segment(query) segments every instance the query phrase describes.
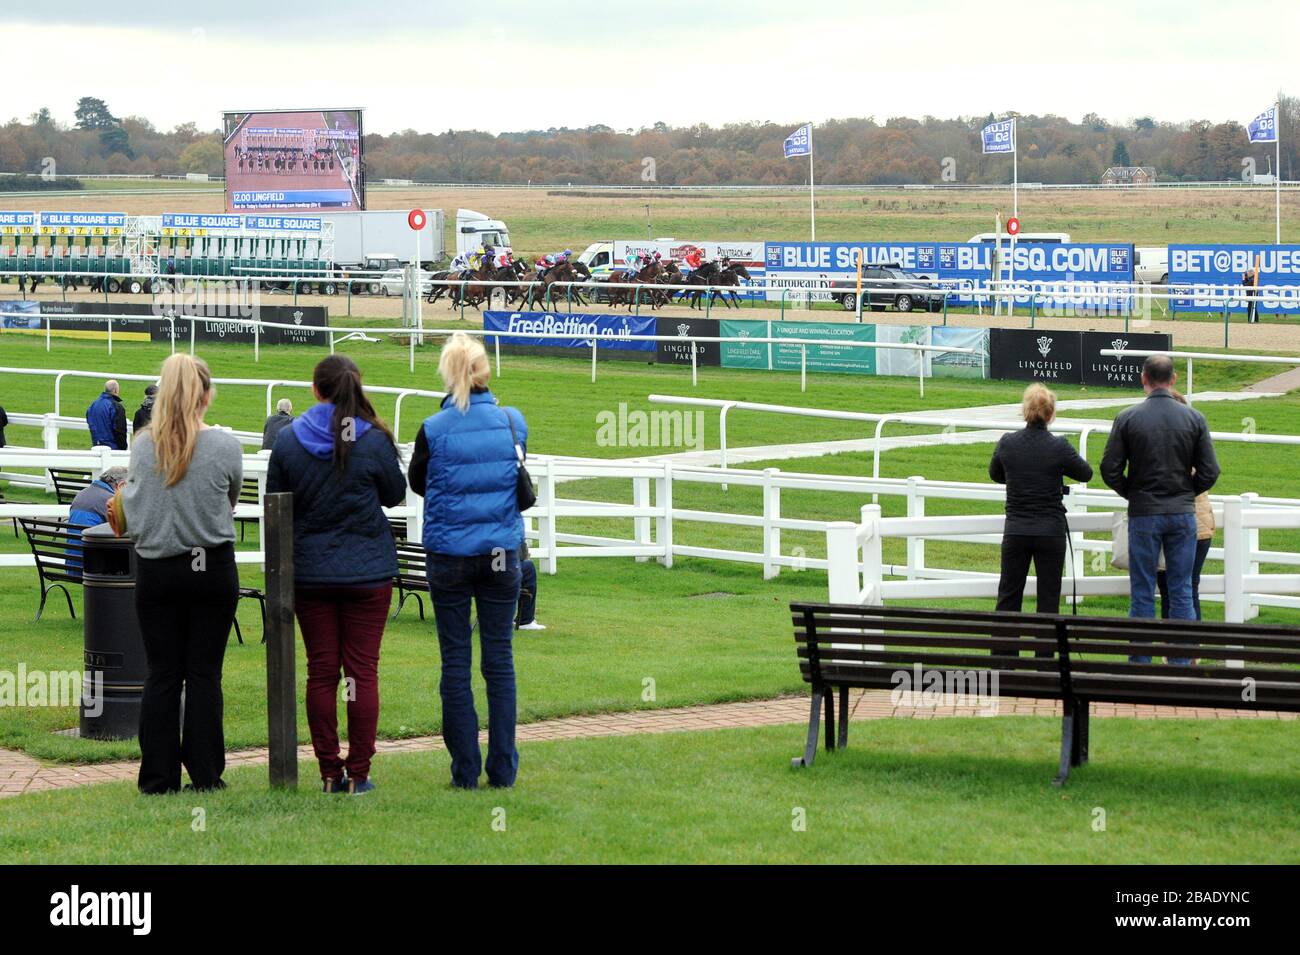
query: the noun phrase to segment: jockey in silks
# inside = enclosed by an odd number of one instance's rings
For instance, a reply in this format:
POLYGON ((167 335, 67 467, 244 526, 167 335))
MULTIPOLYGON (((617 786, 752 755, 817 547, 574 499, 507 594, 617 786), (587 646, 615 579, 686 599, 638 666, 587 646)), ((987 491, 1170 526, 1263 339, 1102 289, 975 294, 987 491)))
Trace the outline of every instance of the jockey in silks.
POLYGON ((450 270, 459 276, 470 270, 470 259, 471 257, 469 253, 462 252, 455 257, 450 264, 450 270))
POLYGON ((513 256, 511 250, 507 249, 497 251, 494 258, 494 265, 499 269, 509 268, 513 263, 513 256))
POLYGON ((535 264, 537 268, 539 278, 548 270, 557 266, 564 264, 572 254, 572 250, 566 249, 561 252, 549 253, 539 258, 535 264))
POLYGON ((693 247, 689 253, 685 256, 684 261, 685 265, 692 271, 698 269, 701 265, 703 261, 703 250, 698 247, 693 247))
POLYGON ((626 273, 629 278, 635 277, 644 268, 649 265, 651 261, 651 257, 650 253, 630 252, 625 260, 625 267, 626 273))

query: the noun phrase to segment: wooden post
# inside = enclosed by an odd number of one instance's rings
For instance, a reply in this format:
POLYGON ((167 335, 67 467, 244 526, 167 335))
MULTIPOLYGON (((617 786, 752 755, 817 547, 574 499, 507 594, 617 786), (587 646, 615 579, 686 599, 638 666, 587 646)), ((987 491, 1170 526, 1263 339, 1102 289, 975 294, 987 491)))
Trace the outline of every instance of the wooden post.
POLYGON ((264 496, 266 598, 268 606, 266 628, 269 767, 270 785, 274 788, 296 788, 298 781, 297 757, 294 598, 293 531, 292 494, 277 493, 264 496))

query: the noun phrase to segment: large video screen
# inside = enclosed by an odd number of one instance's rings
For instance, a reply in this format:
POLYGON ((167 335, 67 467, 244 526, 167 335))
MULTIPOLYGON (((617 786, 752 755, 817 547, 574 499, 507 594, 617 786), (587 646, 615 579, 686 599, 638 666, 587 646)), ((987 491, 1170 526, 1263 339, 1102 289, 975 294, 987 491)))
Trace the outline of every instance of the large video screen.
POLYGON ((365 209, 365 196, 362 117, 360 109, 233 112, 223 115, 226 212, 298 209, 357 211, 365 209))

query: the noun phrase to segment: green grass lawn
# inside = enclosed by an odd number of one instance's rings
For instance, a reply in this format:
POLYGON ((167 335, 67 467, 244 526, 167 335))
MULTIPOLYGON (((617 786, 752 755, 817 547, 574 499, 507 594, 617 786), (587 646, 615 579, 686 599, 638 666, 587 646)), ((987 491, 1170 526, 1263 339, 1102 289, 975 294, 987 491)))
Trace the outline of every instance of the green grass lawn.
MULTIPOLYGON (((630 410, 647 409, 646 396, 653 392, 857 411, 893 412, 1018 402, 1025 383, 941 378, 927 380, 923 399, 914 378, 810 373, 807 392, 800 392, 798 373, 701 368, 698 387, 692 387, 689 367, 627 361, 601 361, 594 384, 590 381, 590 360, 505 354, 493 388, 503 401, 521 406, 531 421, 530 451, 620 458, 638 450, 596 444, 596 415, 626 402, 630 410)), ((102 341, 57 338, 47 353, 43 336, 0 335, 0 366, 89 370, 113 374, 155 374, 167 352, 152 343, 115 341, 112 357, 102 341)), ((290 347, 262 349, 261 362, 254 363, 251 345, 204 343, 197 349, 217 377, 310 380, 312 366, 325 354, 324 348, 290 347)), ((735 412, 729 418, 729 442, 734 446, 869 436, 870 425, 735 412)), ((414 376, 409 370, 407 349, 387 341, 376 344, 349 341, 338 349, 356 358, 369 384, 439 390, 436 346, 419 348, 414 376)), ((243 430, 260 430, 266 413, 264 387, 220 386, 209 420, 243 430)), ((53 410, 54 379, 0 374, 0 405, 12 412, 44 413, 53 410)), ((1234 390, 1273 374, 1274 369, 1241 363, 1202 363, 1196 370, 1196 390, 1234 390)), ((63 382, 61 413, 79 415, 99 392, 102 381, 69 378, 63 382)), ((432 400, 411 398, 404 401, 400 439, 410 441, 423 418, 434 410, 432 400)), ((1056 389, 1060 398, 1111 397, 1116 389, 1065 386, 1056 389)), ((300 409, 311 401, 310 389, 277 388, 276 397, 290 397, 300 409)), ((39 437, 36 429, 13 427, 9 443, 33 445, 39 437)), ((143 382, 125 383, 124 400, 132 413, 142 397, 143 382)), ((706 417, 705 446, 718 447, 716 411, 706 417)), ((376 395, 376 408, 391 422, 395 399, 376 395)), ((79 448, 82 436, 69 432, 63 446, 79 448)))
MULTIPOLYGON (((521 722, 564 715, 760 698, 801 690, 790 632, 787 602, 797 596, 810 600, 825 595, 825 575, 804 574, 786 577, 778 588, 764 582, 755 568, 710 561, 687 561, 671 569, 621 559, 563 561, 559 575, 541 577, 538 616, 549 628, 544 632, 519 634, 515 641, 521 722), (644 680, 654 680, 655 700, 643 701, 644 680)), ((426 597, 427 621, 420 622, 412 600, 385 632, 380 667, 382 702, 379 735, 387 739, 433 734, 442 727, 437 686, 439 663, 437 639, 426 597)), ((0 670, 67 670, 81 667, 81 593, 74 593, 79 620, 71 622, 62 603, 49 607, 38 625, 29 624, 36 607, 35 570, 0 571, 0 670)), ((57 735, 54 731, 78 725, 74 707, 0 707, 0 747, 24 750, 33 756, 65 761, 103 761, 138 756, 136 741, 98 742, 57 735)), ((261 632, 253 602, 243 601, 240 624, 255 637, 242 647, 232 640, 225 659, 225 736, 230 749, 266 743, 265 650, 256 642, 261 632)), ((300 655, 297 672, 302 699, 306 665, 300 655)), ((261 576, 245 569, 246 580, 260 586, 261 576)), ((300 742, 308 742, 305 720, 299 721, 300 742)))
POLYGON ((789 767, 802 744, 801 726, 523 743, 518 785, 512 790, 452 791, 446 753, 378 756, 373 770, 379 789, 365 797, 325 796, 315 791, 313 766, 302 764, 300 790, 269 792, 263 766, 231 771, 226 792, 141 798, 129 782, 0 801, 0 863, 313 863, 740 862, 945 863, 1300 863, 1294 783, 1300 766, 1293 722, 1095 719, 1091 764, 1076 771, 1065 789, 1052 787, 1060 725, 1047 717, 856 722, 848 751, 820 755, 810 770, 789 767))
MULTIPOLYGON (((512 792, 451 793, 445 753, 378 757, 375 772, 382 789, 363 800, 325 799, 310 791, 316 768, 304 762, 302 792, 268 793, 264 768, 232 770, 228 792, 144 800, 126 783, 0 801, 0 862, 698 861, 1015 862, 1297 862, 1294 723, 1096 720, 1092 758, 1063 791, 1052 788, 1059 725, 1043 718, 994 720, 888 721, 856 725, 851 748, 799 773, 788 768, 804 737, 801 727, 523 744, 520 786, 512 792), (791 831, 795 810, 806 811, 807 831, 791 831), (206 830, 192 829, 196 806, 206 811, 206 830), (492 829, 496 808, 505 810, 506 831, 492 829), (1094 831, 1097 808, 1106 812, 1106 831, 1094 831)), ((651 561, 570 559, 540 583, 539 617, 550 629, 515 640, 521 723, 575 714, 753 699, 804 692, 790 638, 789 601, 826 598, 825 573, 787 570, 765 582, 757 566, 678 558, 671 570, 651 561)), ((931 379, 922 400, 915 379, 814 374, 802 394, 797 373, 704 368, 693 388, 689 368, 603 360, 592 384, 587 360, 506 355, 493 391, 528 415, 534 453, 617 458, 677 449, 598 444, 598 414, 650 410, 646 395, 659 392, 879 413, 1018 402, 1024 383, 931 379)), ((439 732, 437 636, 411 603, 386 632, 381 663, 381 737, 390 740, 439 732)), ((65 670, 81 668, 81 593, 73 593, 79 619, 69 620, 58 593, 37 625, 34 569, 0 569, 0 670, 65 670)), ((865 214, 880 219, 887 238, 933 234, 937 216, 954 239, 984 229, 976 200, 870 200, 842 195, 818 215, 832 234, 861 239, 865 214)), ((48 354, 40 336, 0 335, 0 366, 89 369, 109 375, 156 373, 166 349, 137 343, 59 339, 48 354)), ((57 735, 78 722, 74 707, 0 708, 0 745, 53 761, 106 761, 138 756, 135 741, 101 743, 57 735)), ((266 742, 265 659, 255 605, 246 600, 239 613, 249 644, 229 646, 225 674, 227 744, 232 750, 266 742)), ((1222 491, 1300 497, 1294 448, 1224 444, 1222 491)), ((872 425, 736 412, 729 417, 729 447, 871 437, 872 425)), ((199 348, 217 376, 306 380, 325 349, 268 347, 254 364, 250 345, 204 344, 199 348)), ((883 455, 882 474, 984 482, 991 444, 896 449, 883 455)), ((372 385, 438 388, 435 346, 420 348, 413 376, 404 347, 387 342, 344 344, 372 385)), ((661 234, 735 234, 788 224, 784 202, 761 199, 715 219, 704 202, 683 205, 682 218, 664 217, 661 234)), ((1300 434, 1300 392, 1285 397, 1200 406, 1217 430, 1300 434)), ((678 507, 759 514, 762 500, 754 490, 676 483, 678 507)), ((855 520, 865 499, 843 494, 787 491, 781 503, 785 517, 855 520)), ((261 430, 265 389, 222 386, 209 419, 241 430, 261 430)), ((0 373, 0 403, 11 413, 53 410, 53 381, 0 373)), ((757 550, 757 530, 677 521, 678 543, 757 550)), ((833 474, 871 474, 871 454, 849 453, 746 465, 833 474)), ((1236 390, 1271 373, 1257 365, 1202 362, 1196 390, 1236 390)), ((930 564, 995 570, 995 547, 930 541, 930 564)), ((629 482, 592 480, 562 484, 561 497, 631 502, 629 482)), ((1057 224, 1089 239, 1116 238, 1086 208, 1065 203, 1057 224)), ((67 380, 62 413, 79 415, 99 391, 100 381, 67 380)), ((631 536, 630 520, 562 521, 563 532, 631 536)), ((539 206, 535 219, 498 210, 524 235, 567 225, 539 206)), ((409 442, 433 402, 405 400, 399 438, 409 442)), ((783 552, 824 555, 824 537, 786 531, 783 552)), ((931 501, 927 513, 989 513, 987 504, 931 501)), ((1300 534, 1264 532, 1264 546, 1300 550, 1300 534)), ((11 425, 10 444, 39 445, 37 429, 11 425)), ((716 411, 704 413, 703 447, 719 445, 716 411)), ((1063 387, 1060 398, 1113 397, 1114 390, 1063 387)), ((1088 599, 1086 612, 1123 613, 1120 599, 1088 599)), ((1296 623, 1300 614, 1265 609, 1259 621, 1296 623)), ((8 500, 46 500, 31 489, 4 487, 8 500)), ((142 382, 124 386, 128 414, 139 404, 142 382)), ((27 549, 0 526, 0 553, 27 549)), ((308 389, 284 389, 300 411, 312 400, 308 389)), ((880 498, 886 515, 902 514, 900 498, 880 498)), ((391 423, 394 401, 380 395, 375 405, 391 423)), ((902 542, 888 542, 885 561, 902 560, 902 542)), ((1108 419, 1119 409, 1091 409, 1077 416, 1108 419)), ((245 566, 244 582, 261 587, 258 568, 245 566)), ((63 447, 84 447, 84 436, 68 431, 63 447)), ((1144 218, 1128 224, 1159 232, 1161 222, 1144 218)), ((888 435, 935 429, 891 426, 888 435)), ((1098 462, 1102 443, 1094 437, 1089 458, 1098 462)))
MULTIPOLYGON (((824 599, 825 574, 786 570, 774 581, 763 581, 758 566, 679 558, 670 571, 653 562, 567 558, 556 576, 542 576, 539 616, 551 629, 518 640, 521 719, 531 720, 569 714, 765 697, 801 689, 790 643, 786 606, 791 599, 824 599), (641 700, 642 680, 654 678, 658 694, 652 704, 641 700)), ((496 391, 528 414, 534 452, 617 457, 672 449, 605 447, 596 444, 596 415, 625 401, 631 409, 647 410, 646 394, 664 392, 847 409, 896 411, 1015 402, 1021 383, 931 380, 923 401, 911 379, 820 375, 801 396, 795 374, 708 369, 693 390, 685 368, 618 362, 602 363, 594 386, 585 362, 508 355, 496 391)), ((441 725, 436 696, 437 650, 431 621, 420 623, 410 603, 386 634, 381 673, 384 700, 379 733, 387 739, 436 732, 441 725)), ((36 605, 35 570, 13 569, 0 574, 0 669, 69 669, 80 665, 81 622, 69 620, 57 592, 39 625, 29 624, 36 605)), ((265 741, 264 662, 255 605, 245 600, 239 615, 251 644, 231 646, 226 664, 227 735, 232 748, 265 741)), ((77 723, 72 708, 0 709, 0 745, 56 760, 109 760, 136 754, 135 743, 91 743, 54 734, 77 723)), ((141 343, 117 343, 111 361, 98 341, 60 340, 48 355, 40 338, 0 336, 0 365, 91 368, 119 373, 155 371, 162 349, 141 343)), ((1223 489, 1300 497, 1300 477, 1290 448, 1223 444, 1223 489)), ((991 444, 895 449, 882 457, 883 475, 985 482, 991 444)), ((729 420, 729 446, 871 436, 872 426, 737 412, 729 420)), ((218 376, 307 378, 322 349, 267 349, 255 366, 245 345, 208 345, 201 350, 218 376)), ((1240 430, 1249 418, 1258 432, 1300 433, 1300 393, 1281 398, 1203 405, 1215 429, 1240 430)), ((679 507, 761 514, 758 491, 676 482, 675 499, 679 507)), ((843 494, 791 491, 782 496, 783 515, 822 520, 855 520, 865 499, 843 494)), ((221 387, 210 419, 242 429, 259 429, 265 412, 263 388, 221 387)), ((677 543, 758 550, 760 532, 745 527, 677 521, 677 543)), ((410 384, 405 352, 393 345, 352 345, 370 383, 410 384)), ((52 383, 0 374, 0 402, 11 412, 49 410, 53 401, 52 383)), ((927 558, 932 565, 995 570, 996 547, 930 541, 927 558)), ((848 453, 751 465, 830 474, 871 474, 870 454, 848 453)), ((591 480, 561 484, 561 497, 631 502, 630 481, 591 480)), ((1208 367, 1197 378, 1201 388, 1240 388, 1259 367, 1227 363, 1208 367)), ((560 531, 631 537, 631 520, 581 519, 561 521, 560 531)), ((824 556, 824 536, 786 531, 783 553, 824 556)), ((66 381, 63 408, 75 414, 97 394, 98 383, 66 381)), ((402 437, 408 441, 432 403, 411 400, 404 405, 402 437)), ((932 501, 927 513, 988 513, 987 504, 932 501)), ((424 349, 414 381, 434 386, 434 349, 424 349)), ((1264 545, 1300 549, 1299 535, 1265 531, 1264 545)), ((38 444, 35 428, 10 427, 10 442, 38 444)), ((1088 611, 1124 612, 1121 600, 1088 600, 1088 611)), ((717 447, 716 412, 704 418, 704 444, 717 447)), ((1061 397, 1113 396, 1104 389, 1064 388, 1061 397)), ((24 552, 26 544, 0 532, 0 552, 24 552)), ((44 500, 30 489, 5 488, 10 500, 44 500)), ((901 498, 881 497, 886 515, 903 514, 901 498)), ((903 541, 890 541, 884 559, 902 561, 903 541)), ((1260 620, 1291 621, 1298 615, 1265 609, 1260 620)), ((244 567, 245 583, 261 587, 260 572, 244 567)), ((1094 409, 1085 415, 1105 419, 1118 409, 1094 409)), ((380 413, 391 416, 392 402, 379 398, 380 413)), ((1095 438, 1089 456, 1096 463, 1102 443, 1095 438)), ((63 445, 77 446, 77 434, 68 432, 63 445)), ((307 393, 285 391, 303 403, 307 393)))

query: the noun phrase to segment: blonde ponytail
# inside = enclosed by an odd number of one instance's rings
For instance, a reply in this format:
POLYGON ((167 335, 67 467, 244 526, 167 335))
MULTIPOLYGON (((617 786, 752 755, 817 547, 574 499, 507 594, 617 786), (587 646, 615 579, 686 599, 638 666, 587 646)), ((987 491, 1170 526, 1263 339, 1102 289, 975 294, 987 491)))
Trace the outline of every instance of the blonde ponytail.
POLYGON ((490 365, 482 342, 462 332, 456 332, 448 340, 441 353, 438 370, 446 391, 450 394, 457 408, 463 413, 468 409, 471 391, 476 388, 485 388, 490 376, 490 365))
POLYGON ((155 448, 155 459, 158 472, 163 475, 165 486, 173 486, 184 478, 193 455, 212 387, 210 371, 204 361, 179 352, 165 360, 162 366, 158 391, 149 429, 155 448))

